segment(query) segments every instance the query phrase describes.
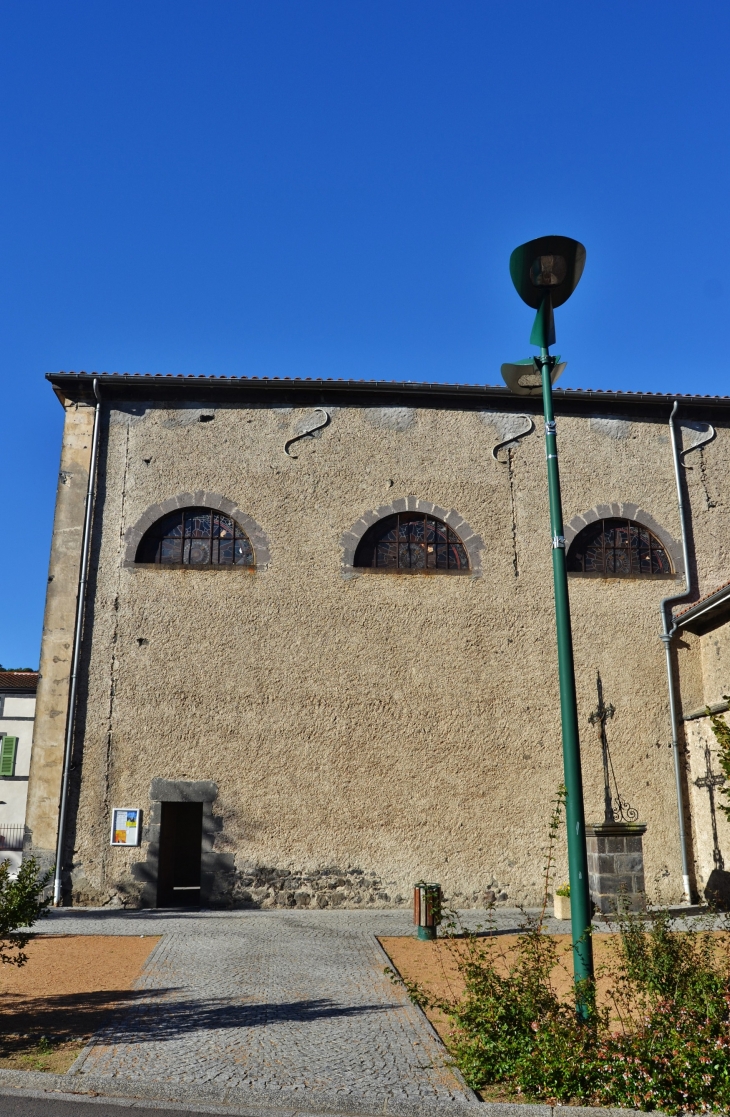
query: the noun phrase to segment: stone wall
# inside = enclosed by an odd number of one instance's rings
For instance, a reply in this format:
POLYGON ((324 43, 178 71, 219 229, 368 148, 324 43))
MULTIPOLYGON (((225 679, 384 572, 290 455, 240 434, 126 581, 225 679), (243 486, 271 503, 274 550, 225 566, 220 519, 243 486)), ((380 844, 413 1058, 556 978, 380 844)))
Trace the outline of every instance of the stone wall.
MULTIPOLYGON (((310 421, 314 408, 288 406, 284 398, 276 407, 123 405, 105 409, 88 617, 70 827, 77 900, 86 903, 140 903, 139 864, 146 862, 152 837, 147 831, 140 849, 110 848, 108 832, 112 806, 149 806, 150 779, 215 782, 213 849, 234 865, 220 903, 309 906, 406 903, 415 879, 435 879, 458 905, 538 902, 551 802, 562 776, 549 528, 542 427, 523 438, 497 410, 331 407, 329 425, 284 453, 285 444, 310 421), (200 491, 219 494, 250 516, 269 542, 268 562, 260 570, 175 570, 124 565, 128 534, 152 506, 200 491), (368 512, 407 498, 429 502, 465 521, 481 543, 480 577, 393 576, 343 569, 342 539, 368 512), (492 447, 514 433, 515 441, 492 459, 492 447)), ((596 671, 617 711, 607 729, 619 786, 648 826, 644 847, 648 889, 679 900, 681 881, 659 603, 675 582, 576 578, 570 584, 588 821, 604 816, 600 742, 587 717, 596 705, 596 671)), ((566 521, 613 502, 629 502, 647 513, 676 544, 679 528, 670 445, 664 420, 607 422, 566 414, 557 419, 566 521)), ((705 454, 704 473, 687 473, 701 580, 709 589, 727 566, 729 533, 721 486, 730 444, 724 427, 705 454)), ((565 879, 565 851, 561 848, 558 875, 565 879)))
POLYGON ((82 537, 85 500, 87 491, 94 415, 94 408, 71 403, 66 408, 45 609, 33 739, 33 745, 26 812, 26 849, 34 854, 45 870, 55 863, 59 798, 61 786, 82 537))
POLYGON ((695 718, 684 724, 686 744, 687 775, 697 887, 702 894, 713 869, 730 871, 730 822, 719 806, 728 804, 728 800, 719 793, 724 783, 717 759, 717 741, 713 733, 709 717, 695 718))
POLYGON ((704 634, 700 638, 701 659, 703 682, 703 700, 708 705, 713 706, 722 702, 730 692, 730 624, 725 623, 704 634))
POLYGON ((590 894, 597 911, 610 918, 629 912, 643 911, 646 907, 646 898, 643 853, 643 835, 646 828, 640 824, 605 822, 587 826, 587 854, 590 894))

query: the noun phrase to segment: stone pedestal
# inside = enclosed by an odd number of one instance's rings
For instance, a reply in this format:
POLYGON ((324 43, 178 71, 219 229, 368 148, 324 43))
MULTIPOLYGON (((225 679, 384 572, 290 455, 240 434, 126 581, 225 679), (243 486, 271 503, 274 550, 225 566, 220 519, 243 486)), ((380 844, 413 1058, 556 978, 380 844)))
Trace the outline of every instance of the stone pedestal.
POLYGON ((586 825, 587 848, 590 892, 597 911, 609 917, 615 916, 619 910, 636 912, 645 910, 646 904, 643 857, 643 835, 646 830, 646 824, 606 822, 586 825))

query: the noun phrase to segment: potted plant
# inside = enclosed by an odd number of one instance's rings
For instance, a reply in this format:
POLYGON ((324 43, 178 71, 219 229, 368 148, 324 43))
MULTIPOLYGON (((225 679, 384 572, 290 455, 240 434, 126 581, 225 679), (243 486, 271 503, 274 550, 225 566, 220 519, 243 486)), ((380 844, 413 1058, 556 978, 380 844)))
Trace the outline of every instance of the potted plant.
POLYGON ((569 883, 564 883, 555 890, 554 899, 554 917, 559 920, 571 920, 570 894, 570 887, 569 883))

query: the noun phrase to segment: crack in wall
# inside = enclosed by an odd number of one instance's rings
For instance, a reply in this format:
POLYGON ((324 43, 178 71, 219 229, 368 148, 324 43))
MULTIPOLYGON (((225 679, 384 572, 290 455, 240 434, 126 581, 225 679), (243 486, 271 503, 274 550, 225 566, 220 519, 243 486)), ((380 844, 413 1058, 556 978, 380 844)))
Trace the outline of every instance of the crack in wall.
POLYGON ((704 452, 704 448, 700 448, 700 477, 705 497, 706 509, 709 510, 717 506, 718 500, 712 500, 710 496, 707 477, 707 465, 704 452))
POLYGON ((507 460, 510 496, 511 518, 511 533, 513 553, 513 558, 512 563, 515 577, 519 577, 519 572, 517 542, 516 511, 514 478, 513 461, 513 447, 507 447, 507 460))

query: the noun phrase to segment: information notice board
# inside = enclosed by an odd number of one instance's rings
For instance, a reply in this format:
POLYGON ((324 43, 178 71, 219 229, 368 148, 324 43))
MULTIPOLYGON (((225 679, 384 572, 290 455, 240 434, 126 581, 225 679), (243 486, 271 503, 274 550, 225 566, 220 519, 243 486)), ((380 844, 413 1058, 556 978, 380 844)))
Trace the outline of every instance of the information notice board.
POLYGON ((111 845, 118 846, 139 846, 141 831, 141 810, 137 808, 114 808, 112 812, 111 839, 111 845))

